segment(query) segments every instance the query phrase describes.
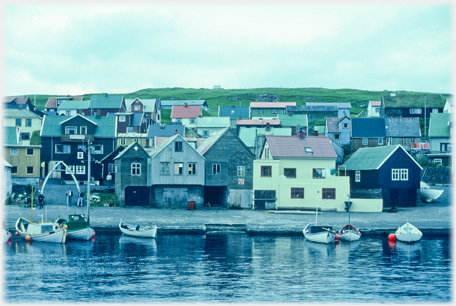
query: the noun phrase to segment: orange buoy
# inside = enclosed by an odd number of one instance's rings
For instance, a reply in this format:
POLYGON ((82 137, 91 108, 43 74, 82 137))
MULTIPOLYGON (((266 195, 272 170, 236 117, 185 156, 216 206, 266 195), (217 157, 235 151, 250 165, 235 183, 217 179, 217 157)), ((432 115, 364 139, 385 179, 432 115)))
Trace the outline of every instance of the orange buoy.
POLYGON ((90 238, 94 238, 95 236, 95 232, 94 230, 92 237, 90 238))
POLYGON ((335 240, 339 240, 339 238, 340 238, 338 234, 336 232, 335 236, 335 240))
POLYGON ((396 235, 394 234, 389 234, 388 238, 390 242, 391 241, 395 241, 396 237, 396 235))
POLYGON ((27 242, 31 241, 31 236, 29 235, 28 234, 25 238, 25 239, 27 242))
POLYGON ((15 234, 17 236, 19 236, 19 232, 17 230, 15 234))

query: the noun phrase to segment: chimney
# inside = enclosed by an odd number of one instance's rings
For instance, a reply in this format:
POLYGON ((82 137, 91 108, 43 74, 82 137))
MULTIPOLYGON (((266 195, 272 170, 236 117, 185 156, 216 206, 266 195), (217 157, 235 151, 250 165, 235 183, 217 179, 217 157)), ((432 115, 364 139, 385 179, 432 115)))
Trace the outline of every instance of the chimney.
POLYGON ((300 131, 298 133, 298 138, 304 139, 304 133, 302 129, 300 129, 300 131))
POLYGON ((266 124, 266 131, 269 131, 270 129, 270 124, 268 121, 266 124))
POLYGON ((176 128, 174 135, 177 135, 178 134, 178 130, 176 128))
POLYGON ((185 104, 185 107, 188 107, 187 101, 185 104))

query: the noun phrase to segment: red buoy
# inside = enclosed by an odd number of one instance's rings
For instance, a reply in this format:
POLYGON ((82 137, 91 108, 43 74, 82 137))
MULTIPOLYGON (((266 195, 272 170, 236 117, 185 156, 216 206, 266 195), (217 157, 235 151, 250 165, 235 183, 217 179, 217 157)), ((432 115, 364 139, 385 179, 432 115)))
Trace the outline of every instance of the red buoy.
POLYGON ((25 238, 25 239, 28 243, 31 239, 31 236, 29 235, 28 234, 25 238))
POLYGON ((15 234, 17 236, 19 236, 19 232, 17 230, 15 234))
POLYGON ((388 238, 390 242, 391 241, 395 241, 396 237, 396 235, 394 234, 389 234, 388 238))
POLYGON ((336 232, 335 236, 335 240, 339 240, 339 238, 340 238, 338 234, 336 232))
POLYGON ((95 232, 94 230, 92 237, 90 238, 94 238, 95 236, 95 232))

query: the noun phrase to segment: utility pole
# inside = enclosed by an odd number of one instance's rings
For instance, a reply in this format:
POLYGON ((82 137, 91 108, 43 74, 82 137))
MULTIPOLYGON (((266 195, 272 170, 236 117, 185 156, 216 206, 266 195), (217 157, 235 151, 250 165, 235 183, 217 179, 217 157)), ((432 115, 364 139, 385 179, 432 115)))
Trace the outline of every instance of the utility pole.
POLYGON ((88 156, 88 174, 87 193, 87 216, 89 216, 90 195, 90 187, 91 169, 91 146, 90 139, 88 139, 88 144, 87 148, 88 156))
POLYGON ((426 120, 427 119, 426 112, 426 97, 425 95, 424 104, 424 135, 425 139, 426 137, 427 132, 426 134, 427 127, 426 120))

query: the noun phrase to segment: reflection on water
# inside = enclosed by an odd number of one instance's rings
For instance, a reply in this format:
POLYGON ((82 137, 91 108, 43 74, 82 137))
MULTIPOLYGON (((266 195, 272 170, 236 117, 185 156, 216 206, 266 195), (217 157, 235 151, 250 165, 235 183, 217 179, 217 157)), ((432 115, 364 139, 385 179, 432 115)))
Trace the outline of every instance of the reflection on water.
POLYGON ((389 242, 386 237, 363 237, 357 242, 338 242, 329 245, 310 242, 300 237, 253 236, 236 233, 207 235, 158 235, 156 239, 147 239, 118 235, 98 236, 88 241, 70 241, 63 245, 37 242, 27 243, 23 240, 4 245, 4 297, 7 302, 159 302, 368 302, 394 303, 399 302, 448 302, 452 300, 451 282, 450 242, 448 237, 424 237, 421 242, 410 244, 389 242), (26 287, 28 294, 24 294, 24 282, 34 285, 26 287))

